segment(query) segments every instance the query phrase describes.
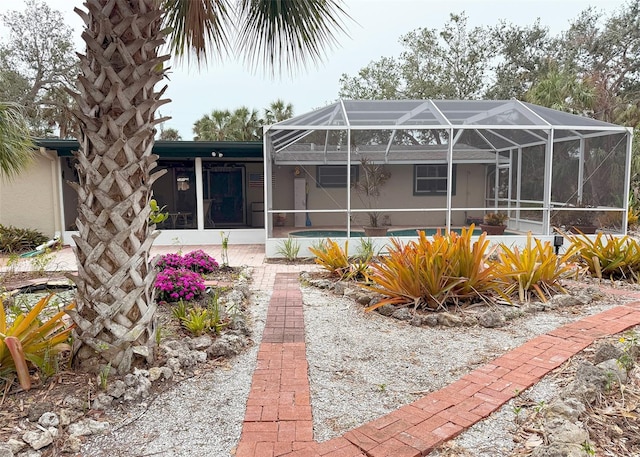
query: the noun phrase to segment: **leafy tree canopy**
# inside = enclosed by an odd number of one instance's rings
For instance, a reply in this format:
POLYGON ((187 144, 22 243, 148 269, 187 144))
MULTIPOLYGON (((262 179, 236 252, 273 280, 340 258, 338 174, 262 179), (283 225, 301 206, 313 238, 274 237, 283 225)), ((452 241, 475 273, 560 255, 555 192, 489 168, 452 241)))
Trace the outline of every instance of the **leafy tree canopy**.
POLYGON ((66 108, 70 103, 70 98, 63 88, 72 86, 74 78, 78 72, 77 61, 73 48, 71 28, 64 24, 61 12, 51 9, 43 0, 27 0, 25 11, 12 11, 1 16, 2 21, 9 31, 8 39, 0 44, 0 100, 15 103, 23 107, 32 135, 41 137, 52 136, 57 132, 60 137, 71 137, 73 128, 73 124, 66 108))

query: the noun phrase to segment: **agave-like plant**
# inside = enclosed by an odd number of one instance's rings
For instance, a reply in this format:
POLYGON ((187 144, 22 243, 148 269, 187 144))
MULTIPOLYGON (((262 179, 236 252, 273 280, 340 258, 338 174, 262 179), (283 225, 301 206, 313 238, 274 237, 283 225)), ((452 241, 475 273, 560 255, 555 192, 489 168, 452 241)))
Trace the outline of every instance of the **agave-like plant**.
POLYGON ((579 256, 581 262, 593 276, 598 278, 623 279, 638 281, 640 274, 640 243, 627 235, 620 237, 599 233, 592 239, 584 234, 564 236, 571 242, 571 249, 575 250, 579 256))
POLYGON ((43 323, 40 318, 40 314, 49 303, 53 295, 49 295, 39 300, 35 306, 27 313, 18 315, 9 327, 2 301, 0 299, 0 377, 4 377, 10 373, 15 372, 22 388, 28 391, 31 387, 31 381, 29 373, 29 363, 41 369, 45 369, 48 358, 54 357, 61 352, 72 350, 68 342, 73 325, 67 325, 63 320, 64 315, 76 305, 71 304, 55 314, 43 323))
POLYGON ((528 300, 532 291, 543 301, 546 301, 547 297, 559 292, 566 292, 562 286, 561 280, 575 275, 577 271, 577 266, 572 260, 576 252, 575 246, 570 246, 563 255, 556 255, 550 242, 542 242, 536 238, 535 240, 529 232, 526 245, 521 249, 517 247, 510 248, 504 244, 500 245, 501 249, 498 254, 498 261, 494 262, 496 280, 503 282, 504 286, 504 294, 513 295, 517 292, 520 301, 528 300))
POLYGON ((322 246, 316 247, 309 247, 309 251, 316 256, 315 262, 323 268, 330 272, 333 276, 338 276, 342 279, 349 273, 350 267, 350 263, 348 255, 348 241, 346 241, 343 249, 336 241, 329 239, 325 240, 322 246))
POLYGON ((472 240, 474 225, 467 229, 463 229, 461 233, 451 232, 444 235, 437 233, 430 241, 422 230, 417 241, 410 241, 405 245, 393 238, 388 249, 388 255, 381 258, 379 262, 371 264, 371 270, 368 277, 374 284, 361 286, 388 297, 366 309, 372 310, 386 304, 399 305, 412 305, 416 308, 425 308, 431 310, 445 309, 447 305, 500 293, 494 278, 494 267, 486 262, 489 244, 485 232, 476 240, 472 240))

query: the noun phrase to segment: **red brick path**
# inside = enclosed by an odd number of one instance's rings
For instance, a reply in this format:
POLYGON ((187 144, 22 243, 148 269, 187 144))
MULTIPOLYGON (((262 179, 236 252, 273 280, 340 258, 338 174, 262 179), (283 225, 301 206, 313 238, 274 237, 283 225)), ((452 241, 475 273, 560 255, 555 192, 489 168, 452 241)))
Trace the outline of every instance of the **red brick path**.
MULTIPOLYGON (((243 430, 235 457, 418 457, 428 455, 433 449, 489 415, 511 399, 601 337, 615 334, 640 324, 640 301, 622 305, 566 325, 534 339, 466 375, 457 381, 393 412, 348 432, 341 437, 320 444, 313 441, 312 416, 305 350, 301 294, 296 273, 278 273, 276 277, 262 342, 258 354, 257 366, 248 400, 243 430)), ((640 298, 636 293, 632 298, 640 298)))

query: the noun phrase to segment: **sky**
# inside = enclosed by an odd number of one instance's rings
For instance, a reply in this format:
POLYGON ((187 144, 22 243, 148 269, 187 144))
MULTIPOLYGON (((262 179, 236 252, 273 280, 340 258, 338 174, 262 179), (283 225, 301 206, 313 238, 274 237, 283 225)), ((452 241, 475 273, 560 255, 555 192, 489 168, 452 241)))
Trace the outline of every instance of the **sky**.
MULTIPOLYGON (((235 60, 211 61, 205 68, 173 63, 165 96, 173 101, 160 109, 160 115, 173 117, 163 127, 177 129, 185 141, 193 138, 192 129, 194 122, 215 109, 234 109, 244 106, 261 111, 277 98, 292 104, 295 116, 323 106, 338 99, 339 79, 345 73, 352 77, 362 68, 383 56, 398 56, 403 49, 399 42, 400 36, 420 27, 441 30, 449 18, 449 14, 466 12, 469 27, 497 25, 501 21, 523 26, 533 24, 537 18, 554 35, 567 29, 571 20, 592 5, 607 16, 628 3, 621 0, 381 0, 343 0, 343 5, 352 19, 348 24, 348 35, 338 36, 339 46, 328 51, 322 64, 274 79, 260 69, 254 70, 235 60)), ((73 7, 82 7, 82 0, 45 0, 50 7, 62 12, 65 22, 73 28, 78 50, 84 50, 80 35, 82 21, 73 11, 73 7)), ((0 13, 24 9, 24 0, 0 0, 0 13)))

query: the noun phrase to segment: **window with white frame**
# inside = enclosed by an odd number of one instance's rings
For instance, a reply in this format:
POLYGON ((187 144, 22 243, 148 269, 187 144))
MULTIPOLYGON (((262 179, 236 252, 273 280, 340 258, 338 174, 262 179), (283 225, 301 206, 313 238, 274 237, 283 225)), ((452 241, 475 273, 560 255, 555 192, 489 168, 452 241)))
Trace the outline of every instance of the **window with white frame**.
MULTIPOLYGON (((347 187, 347 167, 340 165, 318 165, 316 168, 316 187, 337 188, 342 188, 347 187)), ((351 182, 353 183, 358 180, 358 173, 359 169, 358 165, 351 165, 351 182)))
MULTIPOLYGON (((414 180, 413 195, 427 195, 431 196, 438 195, 447 195, 447 164, 420 164, 414 166, 414 180)), ((456 187, 456 164, 453 165, 452 195, 455 195, 456 187)))

